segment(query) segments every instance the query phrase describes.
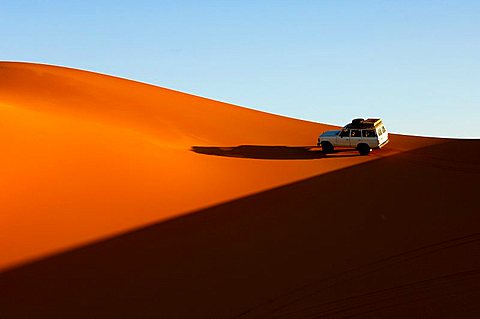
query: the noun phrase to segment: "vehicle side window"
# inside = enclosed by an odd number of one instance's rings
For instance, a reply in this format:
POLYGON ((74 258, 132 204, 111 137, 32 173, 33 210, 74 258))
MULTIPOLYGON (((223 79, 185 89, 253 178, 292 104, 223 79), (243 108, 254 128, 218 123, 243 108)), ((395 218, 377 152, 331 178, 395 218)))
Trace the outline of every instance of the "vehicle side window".
POLYGON ((362 133, 363 133, 363 137, 376 137, 376 133, 375 130, 363 130, 362 133))
POLYGON ((351 130, 351 137, 361 137, 361 131, 359 130, 351 130))
POLYGON ((346 129, 345 129, 341 131, 340 136, 343 137, 348 137, 350 132, 350 130, 346 129))

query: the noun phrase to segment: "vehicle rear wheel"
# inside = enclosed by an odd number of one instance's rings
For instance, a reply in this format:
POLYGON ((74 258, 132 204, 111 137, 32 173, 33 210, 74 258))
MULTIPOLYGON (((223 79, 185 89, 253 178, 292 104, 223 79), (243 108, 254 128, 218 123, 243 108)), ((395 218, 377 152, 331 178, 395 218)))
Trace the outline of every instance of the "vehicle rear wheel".
POLYGON ((330 153, 334 151, 334 146, 329 142, 323 142, 321 143, 322 151, 325 153, 330 153))
POLYGON ((365 143, 358 144, 357 149, 361 156, 369 155, 371 149, 369 145, 365 143))

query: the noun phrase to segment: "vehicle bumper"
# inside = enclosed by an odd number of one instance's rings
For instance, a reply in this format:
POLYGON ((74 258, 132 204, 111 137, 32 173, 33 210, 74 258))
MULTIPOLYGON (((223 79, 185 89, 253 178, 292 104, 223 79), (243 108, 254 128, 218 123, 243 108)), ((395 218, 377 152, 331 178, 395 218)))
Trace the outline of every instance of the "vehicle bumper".
POLYGON ((380 144, 379 145, 378 147, 379 149, 383 147, 387 144, 389 143, 389 139, 386 140, 380 144))

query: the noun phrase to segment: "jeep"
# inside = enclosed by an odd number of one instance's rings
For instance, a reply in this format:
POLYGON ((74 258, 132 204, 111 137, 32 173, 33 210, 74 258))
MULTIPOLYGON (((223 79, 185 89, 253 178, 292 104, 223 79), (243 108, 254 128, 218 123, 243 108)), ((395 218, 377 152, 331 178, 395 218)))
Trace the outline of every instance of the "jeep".
POLYGON ((317 146, 321 146, 323 153, 332 153, 336 147, 341 147, 354 148, 362 155, 368 155, 372 149, 379 149, 386 145, 389 142, 388 133, 381 119, 363 119, 359 118, 354 120, 339 130, 325 131, 318 137, 317 146))

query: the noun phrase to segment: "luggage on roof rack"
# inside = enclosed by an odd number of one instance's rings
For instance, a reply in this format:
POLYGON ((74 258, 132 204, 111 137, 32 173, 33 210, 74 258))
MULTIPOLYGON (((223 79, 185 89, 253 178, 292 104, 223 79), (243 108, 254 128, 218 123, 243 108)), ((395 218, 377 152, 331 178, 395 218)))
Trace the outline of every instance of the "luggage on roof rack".
POLYGON ((364 120, 363 118, 356 118, 358 119, 353 119, 351 123, 353 125, 357 125, 361 124, 364 120))
POLYGON ((379 124, 381 123, 381 119, 375 118, 371 118, 367 119, 357 118, 358 119, 353 119, 351 123, 346 126, 347 128, 362 129, 373 128, 379 124))

